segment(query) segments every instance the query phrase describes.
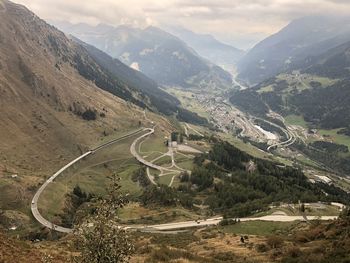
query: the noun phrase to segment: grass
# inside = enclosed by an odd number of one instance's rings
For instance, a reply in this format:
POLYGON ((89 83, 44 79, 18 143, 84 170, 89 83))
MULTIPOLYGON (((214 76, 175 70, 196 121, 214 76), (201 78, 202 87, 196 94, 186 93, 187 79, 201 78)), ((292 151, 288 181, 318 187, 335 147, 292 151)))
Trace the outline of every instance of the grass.
POLYGON ((181 207, 160 207, 156 206, 148 207, 144 207, 137 203, 130 203, 123 208, 118 211, 118 215, 123 223, 134 224, 154 224, 174 222, 179 222, 189 220, 194 220, 199 218, 199 215, 191 211, 185 209, 181 207))
POLYGON ((172 179, 175 174, 174 172, 173 174, 163 175, 165 176, 160 176, 158 181, 159 183, 160 184, 169 185, 172 179))
POLYGON ((291 114, 293 115, 289 115, 285 117, 285 122, 286 120, 287 124, 300 126, 304 128, 307 128, 307 124, 303 117, 301 116, 295 115, 291 114))
POLYGON ((151 161, 161 156, 162 155, 163 155, 162 153, 158 152, 154 152, 152 153, 143 155, 143 158, 148 161, 151 161))
POLYGON ((163 157, 155 161, 154 164, 161 166, 165 165, 166 166, 170 166, 172 162, 171 157, 169 156, 163 156, 163 157))
POLYGON ((35 194, 30 192, 28 192, 26 188, 27 187, 26 183, 28 178, 6 178, 0 177, 0 210, 14 210, 19 211, 27 215, 31 215, 29 209, 30 203, 29 199, 35 194))
MULTIPOLYGON (((205 127, 192 124, 189 124, 189 126, 190 128, 187 127, 188 131, 189 134, 200 135, 196 132, 198 132, 204 135, 207 134, 213 133, 209 130, 209 129, 205 127)), ((185 123, 181 123, 184 125, 185 125, 185 123)))
POLYGON ((138 218, 143 215, 146 215, 150 213, 150 210, 146 208, 141 206, 137 203, 129 203, 121 209, 118 210, 118 215, 121 219, 125 220, 130 219, 134 219, 138 218))
POLYGON ((249 143, 245 143, 241 140, 229 134, 225 134, 221 133, 220 136, 223 140, 225 140, 233 145, 242 151, 245 152, 254 157, 262 159, 276 161, 280 163, 284 164, 288 166, 292 166, 293 165, 293 161, 289 159, 274 155, 268 153, 261 150, 254 146, 249 143))
MULTIPOLYGON (((312 205, 313 206, 306 205, 305 208, 305 215, 308 216, 335 216, 339 215, 340 212, 338 207, 324 204, 320 207, 322 208, 312 205)), ((254 215, 254 217, 259 217, 269 215, 271 215, 276 212, 284 212, 286 215, 291 216, 298 216, 302 215, 299 209, 299 205, 296 205, 292 207, 278 207, 270 209, 267 211, 261 212, 254 215)))
POLYGON ((131 175, 139 166, 138 162, 133 157, 130 152, 129 148, 133 140, 141 134, 136 135, 114 144, 95 153, 86 158, 67 170, 45 189, 39 201, 38 205, 44 216, 51 219, 61 212, 65 205, 66 194, 71 192, 76 185, 79 185, 84 191, 98 195, 104 195, 109 185, 110 181, 108 177, 114 173, 118 173, 121 179, 120 182, 122 192, 129 193, 133 196, 137 196, 141 191, 139 186, 131 180, 131 175))
POLYGON ((174 156, 176 163, 181 162, 187 161, 192 159, 192 156, 188 156, 188 155, 185 156, 181 154, 177 153, 176 152, 174 156))
POLYGON ((210 116, 198 101, 192 97, 196 95, 194 93, 190 91, 186 91, 173 88, 167 88, 166 91, 178 98, 180 100, 183 107, 189 110, 197 113, 201 116, 205 118, 209 118, 210 116))
POLYGON ((180 186, 181 182, 180 181, 180 177, 178 176, 177 175, 174 179, 172 186, 174 188, 176 188, 180 186))
POLYGON ((247 222, 242 222, 227 226, 221 227, 220 227, 223 232, 228 233, 243 235, 253 235, 264 236, 286 232, 298 223, 299 222, 281 222, 259 221, 249 221, 247 222))
MULTIPOLYGON (((288 87, 282 91, 281 91, 283 99, 284 98, 285 98, 294 90, 294 86, 299 92, 312 88, 310 84, 312 82, 320 82, 322 87, 327 87, 335 83, 338 80, 334 80, 327 78, 314 75, 305 74, 301 74, 300 77, 296 78, 296 76, 292 74, 282 73, 277 76, 278 81, 279 80, 284 80, 288 83, 288 87), (300 79, 301 77, 302 81, 301 83, 300 79)), ((273 86, 275 85, 267 85, 269 86, 262 87, 258 92, 260 93, 273 91, 273 86)))
POLYGON ((166 153, 168 149, 167 148, 164 142, 165 140, 164 136, 161 135, 163 134, 158 133, 154 133, 156 134, 152 135, 142 142, 140 149, 141 154, 157 152, 161 152, 166 153))
MULTIPOLYGON (((112 140, 117 139, 121 137, 130 133, 132 133, 137 131, 142 128, 140 127, 141 128, 136 128, 132 130, 129 130, 114 132, 112 135, 101 137, 100 141, 94 144, 91 148, 95 148, 99 146, 112 140)), ((141 132, 137 134, 140 136, 142 134, 141 132)))
POLYGON ((308 166, 312 167, 321 168, 319 163, 316 163, 318 162, 312 160, 306 156, 302 154, 302 155, 296 157, 296 161, 297 160, 301 163, 308 166))
POLYGON ((274 86, 273 85, 269 85, 269 86, 264 87, 258 90, 258 93, 271 92, 275 91, 274 90, 274 86))
POLYGON ((265 153, 254 146, 248 143, 245 143, 241 140, 237 138, 230 134, 226 134, 222 133, 220 134, 219 134, 221 138, 227 141, 232 144, 239 149, 255 157, 264 159, 268 159, 269 157, 268 153, 265 153))
POLYGON ((152 168, 149 168, 150 174, 154 176, 159 176, 160 172, 160 171, 157 170, 152 168))
POLYGON ((350 192, 350 180, 348 180, 348 179, 334 176, 330 178, 334 181, 335 185, 340 187, 345 190, 345 191, 350 192))
POLYGON ((314 75, 304 74, 303 75, 304 79, 305 77, 305 82, 310 85, 311 82, 314 81, 321 83, 322 87, 326 87, 331 85, 338 81, 337 80, 324 77, 314 75))
POLYGON ((338 144, 340 144, 348 146, 350 150, 350 137, 345 135, 339 134, 336 133, 341 129, 334 129, 332 130, 319 130, 318 133, 323 136, 330 138, 332 141, 338 144))
POLYGON ((180 168, 188 170, 192 170, 193 166, 194 166, 193 161, 194 160, 185 160, 187 161, 177 162, 177 164, 180 168))

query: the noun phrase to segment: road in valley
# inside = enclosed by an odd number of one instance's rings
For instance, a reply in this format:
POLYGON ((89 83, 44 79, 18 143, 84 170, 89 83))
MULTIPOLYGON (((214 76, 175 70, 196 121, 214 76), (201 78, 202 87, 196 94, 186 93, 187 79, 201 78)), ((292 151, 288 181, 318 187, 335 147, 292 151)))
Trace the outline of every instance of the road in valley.
POLYGON ((47 186, 55 180, 57 176, 58 176, 64 171, 71 166, 79 161, 92 153, 92 151, 89 151, 84 154, 80 156, 63 167, 46 181, 47 182, 43 183, 34 196, 31 203, 31 210, 34 217, 40 224, 51 229, 53 229, 59 232, 68 233, 69 233, 73 230, 59 226, 58 226, 44 218, 40 213, 38 207, 38 201, 40 196, 47 186))
POLYGON ((54 224, 43 217, 40 212, 38 208, 38 203, 40 196, 47 186, 51 183, 60 175, 66 170, 73 165, 86 157, 98 151, 115 143, 137 134, 143 131, 145 129, 140 129, 106 143, 94 149, 89 151, 78 157, 63 167, 42 184, 35 194, 31 202, 31 211, 35 219, 42 225, 51 229, 64 233, 68 233, 72 232, 72 229, 62 227, 54 224))
POLYGON ((257 119, 265 122, 271 125, 280 129, 286 136, 287 140, 285 141, 279 142, 271 145, 266 149, 269 151, 274 148, 280 146, 284 146, 286 147, 291 145, 295 143, 296 139, 296 136, 292 132, 287 129, 285 129, 282 127, 272 122, 265 120, 266 119, 257 118, 257 119))
MULTIPOLYGON (((213 226, 217 225, 222 221, 223 217, 216 217, 214 218, 210 218, 202 220, 177 222, 173 223, 161 224, 154 225, 136 226, 127 226, 126 229, 134 229, 142 231, 165 231, 198 227, 202 227, 213 226)), ((282 222, 306 221, 319 220, 326 221, 330 220, 334 220, 338 218, 338 216, 306 216, 306 220, 304 216, 298 216, 276 215, 268 215, 266 216, 258 217, 236 218, 236 220, 241 222, 256 221, 282 222)))
MULTIPOLYGON (((177 173, 180 171, 178 170, 171 169, 175 163, 172 157, 172 166, 167 168, 155 164, 146 160, 142 157, 139 154, 136 150, 136 145, 142 140, 151 135, 155 132, 155 127, 151 128, 143 128, 102 145, 83 154, 66 165, 48 179, 38 190, 32 199, 31 210, 34 217, 41 225, 53 230, 64 233, 70 233, 74 230, 56 225, 43 217, 40 213, 38 207, 38 203, 40 196, 47 186, 51 183, 64 171, 76 163, 99 150, 100 150, 126 138, 133 136, 141 132, 146 132, 134 140, 130 147, 131 154, 141 163, 147 166, 147 173, 152 183, 156 183, 150 178, 154 178, 150 174, 149 167, 160 171, 166 174, 177 173)), ((202 220, 178 222, 172 223, 152 225, 140 225, 142 226, 133 225, 125 226, 126 229, 133 229, 143 231, 165 231, 198 227, 204 227, 218 225, 222 219, 222 217, 215 217, 202 220)), ((253 221, 261 221, 286 222, 312 220, 333 220, 337 218, 337 216, 323 216, 319 217, 313 216, 309 216, 306 218, 302 216, 274 215, 266 215, 268 216, 256 217, 239 218, 240 222, 253 221)), ((173 176, 172 181, 175 180, 173 176)))

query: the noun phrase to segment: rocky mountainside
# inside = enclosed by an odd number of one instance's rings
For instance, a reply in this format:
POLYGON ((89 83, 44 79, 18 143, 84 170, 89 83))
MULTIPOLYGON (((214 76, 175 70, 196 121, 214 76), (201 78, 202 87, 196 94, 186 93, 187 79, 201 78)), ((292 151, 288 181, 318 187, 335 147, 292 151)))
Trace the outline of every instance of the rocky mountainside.
POLYGON ((84 24, 73 25, 68 23, 54 23, 58 28, 105 52, 114 58, 117 58, 126 64, 142 72, 152 79, 162 85, 188 87, 200 87, 225 88, 230 87, 232 82, 230 74, 212 63, 200 57, 197 53, 178 38, 156 27, 149 27, 145 29, 134 28, 127 26, 120 26, 116 28, 106 25, 101 24, 95 27, 84 24))
POLYGON ((253 84, 258 83, 271 77, 279 73, 288 71, 292 69, 305 67, 310 57, 317 57, 325 52, 345 43, 350 41, 350 24, 348 18, 322 17, 306 17, 293 21, 279 32, 267 38, 259 43, 240 60, 238 65, 239 77, 240 78, 253 84))

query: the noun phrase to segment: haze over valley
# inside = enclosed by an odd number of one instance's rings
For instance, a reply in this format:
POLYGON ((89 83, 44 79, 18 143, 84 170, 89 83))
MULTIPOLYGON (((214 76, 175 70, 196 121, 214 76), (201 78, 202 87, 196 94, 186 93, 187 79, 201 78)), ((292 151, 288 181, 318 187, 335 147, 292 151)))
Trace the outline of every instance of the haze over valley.
POLYGON ((348 262, 350 255, 350 211, 350 20, 350 2, 329 0, 309 1, 185 1, 133 0, 127 4, 116 1, 83 1, 0 0, 0 262, 211 262, 215 263, 230 262, 348 262))

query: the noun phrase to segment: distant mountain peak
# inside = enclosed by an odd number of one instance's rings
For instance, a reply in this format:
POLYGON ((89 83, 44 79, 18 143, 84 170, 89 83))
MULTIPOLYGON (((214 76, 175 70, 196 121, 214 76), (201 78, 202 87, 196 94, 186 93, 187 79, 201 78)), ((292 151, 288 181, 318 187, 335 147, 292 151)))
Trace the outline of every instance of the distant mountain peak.
POLYGON ((324 52, 350 40, 350 19, 346 17, 318 16, 309 16, 296 19, 292 21, 285 27, 278 32, 272 35, 260 42, 247 53, 238 63, 239 78, 249 82, 252 84, 257 83, 274 76, 279 73, 301 67, 307 57, 320 55, 324 52))
POLYGON ((190 30, 183 27, 174 26, 170 26, 165 29, 181 39, 185 42, 199 54, 203 57, 228 70, 232 72, 236 64, 243 55, 244 51, 230 45, 223 43, 218 40, 213 36, 209 34, 202 34, 196 33, 190 30))
POLYGON ((155 26, 150 26, 144 29, 136 28, 131 28, 125 25, 117 27, 110 31, 101 33, 96 27, 85 28, 72 26, 68 27, 63 27, 62 30, 73 35, 107 53, 113 57, 121 60, 126 64, 135 68, 141 71, 146 75, 163 85, 187 87, 192 86, 196 87, 201 83, 205 83, 209 86, 213 83, 214 88, 226 88, 231 86, 232 82, 230 74, 222 69, 214 66, 213 63, 201 57, 183 41, 178 37, 171 34, 155 26))

